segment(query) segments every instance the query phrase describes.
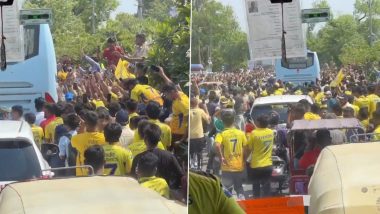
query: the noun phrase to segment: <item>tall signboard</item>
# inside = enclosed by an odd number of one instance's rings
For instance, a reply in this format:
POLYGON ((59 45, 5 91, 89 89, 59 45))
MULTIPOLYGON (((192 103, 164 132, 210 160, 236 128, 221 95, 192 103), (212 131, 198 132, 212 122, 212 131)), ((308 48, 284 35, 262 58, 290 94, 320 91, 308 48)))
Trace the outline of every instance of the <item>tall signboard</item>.
MULTIPOLYGON (((282 57, 281 41, 282 35, 282 15, 281 4, 273 4, 268 0, 245 0, 246 12, 248 24, 249 39, 249 43, 251 55, 251 60, 255 61, 260 60, 277 59, 282 57)), ((303 34, 300 4, 299 0, 294 0, 290 3, 283 3, 284 11, 283 10, 284 21, 284 29, 286 32, 285 37, 287 58, 300 57, 306 57, 306 42, 303 34)))

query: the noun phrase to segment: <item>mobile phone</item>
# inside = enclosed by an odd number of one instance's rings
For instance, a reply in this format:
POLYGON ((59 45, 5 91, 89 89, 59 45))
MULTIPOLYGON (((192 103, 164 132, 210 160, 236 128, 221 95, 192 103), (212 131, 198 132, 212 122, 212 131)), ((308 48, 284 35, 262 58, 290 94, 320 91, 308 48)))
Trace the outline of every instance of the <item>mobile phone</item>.
POLYGON ((155 65, 151 65, 150 68, 151 71, 156 72, 158 73, 160 70, 160 68, 159 67, 155 65))

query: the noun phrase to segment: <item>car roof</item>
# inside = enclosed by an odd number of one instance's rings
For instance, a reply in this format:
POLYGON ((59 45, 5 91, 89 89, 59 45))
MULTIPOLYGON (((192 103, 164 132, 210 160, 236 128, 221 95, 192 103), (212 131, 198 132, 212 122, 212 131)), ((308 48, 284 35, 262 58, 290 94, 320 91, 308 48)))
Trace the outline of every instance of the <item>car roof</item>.
POLYGON ((102 176, 93 176, 91 177, 76 177, 63 179, 43 180, 39 180, 27 182, 13 183, 7 186, 2 190, 0 200, 0 213, 10 213, 6 211, 12 211, 16 213, 34 214, 41 213, 90 213, 94 214, 101 213, 124 213, 142 213, 187 213, 187 209, 185 205, 167 199, 152 190, 141 186, 135 179, 128 177, 102 176), (3 204, 1 200, 8 202, 3 204))
POLYGON ((0 120, 0 139, 11 139, 22 138, 33 139, 33 135, 31 129, 29 125, 26 121, 16 121, 4 120, 0 120))
POLYGON ((256 99, 255 100, 253 106, 260 105, 274 104, 289 103, 296 103, 303 99, 309 100, 307 101, 312 104, 313 102, 310 96, 306 95, 274 95, 272 96, 260 97, 256 99))
POLYGON ((217 86, 224 84, 221 82, 202 82, 198 84, 199 86, 204 85, 215 85, 213 84, 219 85, 217 86))
POLYGON ((342 118, 340 119, 331 119, 311 120, 294 120, 293 123, 291 130, 293 131, 302 130, 306 130, 331 129, 346 129, 361 128, 361 125, 358 119, 354 118, 342 118))

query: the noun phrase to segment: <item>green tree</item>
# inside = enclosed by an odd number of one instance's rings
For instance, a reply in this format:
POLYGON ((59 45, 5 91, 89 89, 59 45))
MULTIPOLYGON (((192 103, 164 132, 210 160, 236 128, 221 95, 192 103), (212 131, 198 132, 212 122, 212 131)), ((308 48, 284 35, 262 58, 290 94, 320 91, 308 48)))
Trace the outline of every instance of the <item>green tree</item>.
POLYGON ((213 63, 213 70, 218 71, 225 65, 230 69, 234 69, 241 68, 241 66, 245 66, 248 59, 248 47, 246 34, 241 30, 234 16, 232 8, 224 5, 214 0, 195 1, 192 3, 197 4, 197 9, 193 10, 192 23, 192 64, 202 64, 207 65, 207 62, 210 56, 213 63))
POLYGON ((85 23, 87 33, 88 32, 92 32, 92 24, 93 6, 95 6, 95 28, 97 29, 102 22, 108 21, 113 10, 114 11, 119 5, 119 0, 75 0, 76 3, 73 9, 74 15, 80 17, 83 23, 85 23))

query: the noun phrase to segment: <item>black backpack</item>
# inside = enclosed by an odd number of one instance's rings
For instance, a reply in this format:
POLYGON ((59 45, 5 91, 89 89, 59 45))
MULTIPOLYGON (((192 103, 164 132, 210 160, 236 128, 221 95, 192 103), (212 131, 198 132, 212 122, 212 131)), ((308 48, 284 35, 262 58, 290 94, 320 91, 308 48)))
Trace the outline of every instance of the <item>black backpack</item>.
POLYGON ((76 160, 78 152, 72 145, 71 142, 72 135, 68 133, 63 136, 65 136, 69 138, 70 142, 68 146, 67 157, 67 161, 69 166, 76 166, 76 160))

